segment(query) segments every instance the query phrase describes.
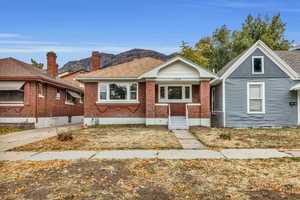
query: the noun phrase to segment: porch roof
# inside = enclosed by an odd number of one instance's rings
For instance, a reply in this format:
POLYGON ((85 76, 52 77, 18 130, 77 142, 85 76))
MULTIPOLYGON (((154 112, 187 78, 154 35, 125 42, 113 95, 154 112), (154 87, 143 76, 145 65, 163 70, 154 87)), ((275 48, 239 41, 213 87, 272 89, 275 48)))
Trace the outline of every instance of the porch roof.
POLYGON ((290 91, 295 91, 300 90, 300 83, 299 83, 295 85, 290 88, 290 91))

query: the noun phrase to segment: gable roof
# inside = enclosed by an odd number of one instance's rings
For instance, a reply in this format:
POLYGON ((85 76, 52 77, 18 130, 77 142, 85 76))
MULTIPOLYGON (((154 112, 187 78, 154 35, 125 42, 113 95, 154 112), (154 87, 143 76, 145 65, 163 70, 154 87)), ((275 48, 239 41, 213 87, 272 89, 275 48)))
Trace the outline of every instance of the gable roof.
POLYGON ((292 68, 299 74, 300 74, 300 51, 275 51, 276 54, 283 60, 292 68))
POLYGON ((137 78, 142 74, 147 71, 153 68, 162 63, 164 62, 162 61, 154 58, 148 57, 143 57, 145 58, 138 59, 134 59, 133 61, 117 65, 104 68, 78 76, 77 79, 80 80, 91 78, 116 78, 114 79, 121 78, 137 78))
POLYGON ((201 77, 205 78, 209 78, 212 79, 217 78, 216 74, 213 74, 215 73, 209 71, 203 67, 200 66, 180 56, 176 56, 163 63, 148 71, 147 71, 140 76, 139 78, 152 78, 156 76, 160 69, 161 69, 171 64, 179 61, 197 70, 200 76, 201 73, 201 77))
POLYGON ((300 50, 300 45, 296 45, 298 46, 295 46, 289 49, 291 51, 296 51, 300 50))
POLYGON ((69 83, 68 82, 56 77, 52 77, 47 74, 47 71, 45 71, 34 66, 18 60, 13 58, 3 58, 5 59, 0 59, 0 80, 37 80, 44 81, 56 86, 80 92, 83 92, 82 89, 69 83))
POLYGON ((261 41, 259 40, 253 45, 248 49, 235 58, 223 67, 218 73, 220 77, 220 79, 225 79, 245 60, 257 49, 261 50, 266 56, 267 56, 283 70, 286 74, 290 76, 290 78, 295 79, 299 78, 299 74, 293 69, 295 68, 291 66, 283 59, 273 51, 266 45, 261 41))

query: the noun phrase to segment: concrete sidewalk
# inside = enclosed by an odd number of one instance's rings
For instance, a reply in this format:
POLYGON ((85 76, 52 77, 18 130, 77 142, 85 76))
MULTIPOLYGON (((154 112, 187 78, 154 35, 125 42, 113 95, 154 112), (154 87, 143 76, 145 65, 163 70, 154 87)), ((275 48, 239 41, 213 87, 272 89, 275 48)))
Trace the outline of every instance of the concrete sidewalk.
POLYGON ((271 158, 294 157, 299 157, 296 153, 291 150, 287 153, 279 151, 275 149, 226 149, 221 151, 205 150, 117 150, 91 151, 74 151, 52 152, 0 152, 0 160, 8 160, 12 161, 19 160, 44 161, 49 160, 64 160, 87 159, 131 159, 135 158, 142 159, 266 159, 271 158))
POLYGON ((0 151, 4 151, 20 146, 24 145, 51 137, 57 135, 57 131, 60 133, 75 130, 81 129, 81 124, 74 124, 72 125, 68 125, 56 127, 46 128, 35 129, 23 131, 15 133, 8 134, 6 135, 0 136, 0 151))

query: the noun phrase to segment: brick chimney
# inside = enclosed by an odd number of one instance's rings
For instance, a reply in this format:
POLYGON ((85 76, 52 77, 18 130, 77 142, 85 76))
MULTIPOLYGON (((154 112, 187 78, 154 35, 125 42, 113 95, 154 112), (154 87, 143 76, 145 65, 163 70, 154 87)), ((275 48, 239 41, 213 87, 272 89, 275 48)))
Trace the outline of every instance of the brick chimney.
POLYGON ((47 74, 53 77, 57 76, 58 74, 58 65, 56 63, 56 59, 57 57, 55 53, 53 52, 48 52, 47 55, 47 74))
POLYGON ((95 71, 101 68, 101 62, 100 58, 101 60, 100 56, 101 56, 100 52, 96 51, 93 51, 92 54, 92 69, 90 70, 95 71))

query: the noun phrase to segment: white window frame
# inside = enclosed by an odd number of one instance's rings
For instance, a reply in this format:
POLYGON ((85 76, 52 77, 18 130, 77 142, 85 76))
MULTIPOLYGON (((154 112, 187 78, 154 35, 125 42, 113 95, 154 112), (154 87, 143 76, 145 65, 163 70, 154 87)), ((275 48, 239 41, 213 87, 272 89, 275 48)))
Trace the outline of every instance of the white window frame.
POLYGON ((192 102, 192 85, 190 84, 159 84, 158 87, 158 100, 160 103, 164 103, 168 102, 173 103, 188 103, 192 102), (168 88, 169 86, 182 87, 182 99, 168 99, 168 88), (189 98, 185 98, 185 87, 189 87, 190 95, 190 97, 189 98), (164 87, 165 94, 165 98, 162 99, 161 97, 160 90, 161 87, 164 87))
MULTIPOLYGON (((67 96, 69 95, 68 92, 68 90, 66 90, 65 95, 65 104, 68 105, 75 105, 76 104, 76 100, 75 98, 75 102, 71 102, 67 100, 67 96)), ((74 98, 73 96, 72 98, 74 98)), ((70 96, 71 96, 71 95, 70 94, 70 96)))
POLYGON ((122 104, 135 103, 139 103, 139 83, 137 82, 98 82, 98 88, 97 90, 98 94, 98 98, 96 103, 101 103, 99 104, 108 103, 112 104, 115 103, 122 104), (123 100, 120 100, 110 99, 110 92, 109 85, 112 84, 125 84, 127 89, 126 88, 127 94, 127 99, 123 100), (137 85, 137 89, 136 94, 137 98, 135 100, 131 100, 130 97, 130 86, 131 84, 135 84, 137 85), (100 85, 106 85, 106 100, 100 99, 100 85))
POLYGON ((252 56, 252 74, 264 74, 264 56, 252 56), (260 58, 262 63, 261 68, 262 66, 262 71, 260 72, 255 72, 254 69, 254 59, 257 59, 255 58, 260 58))
POLYGON ((216 91, 216 87, 212 87, 211 94, 211 104, 212 112, 216 111, 215 110, 215 103, 216 91))
POLYGON ((80 100, 79 98, 79 103, 82 104, 84 103, 84 96, 82 94, 80 100))
POLYGON ((60 100, 61 96, 60 90, 57 88, 56 91, 56 100, 60 100))
POLYGON ((263 82, 248 82, 247 85, 247 113, 250 114, 265 114, 265 83, 263 82), (260 112, 256 112, 250 111, 250 86, 252 85, 260 85, 262 88, 262 111, 260 112))
POLYGON ((38 86, 38 97, 40 98, 44 98, 45 94, 44 95, 45 91, 45 88, 43 84, 41 83, 39 83, 38 86))

